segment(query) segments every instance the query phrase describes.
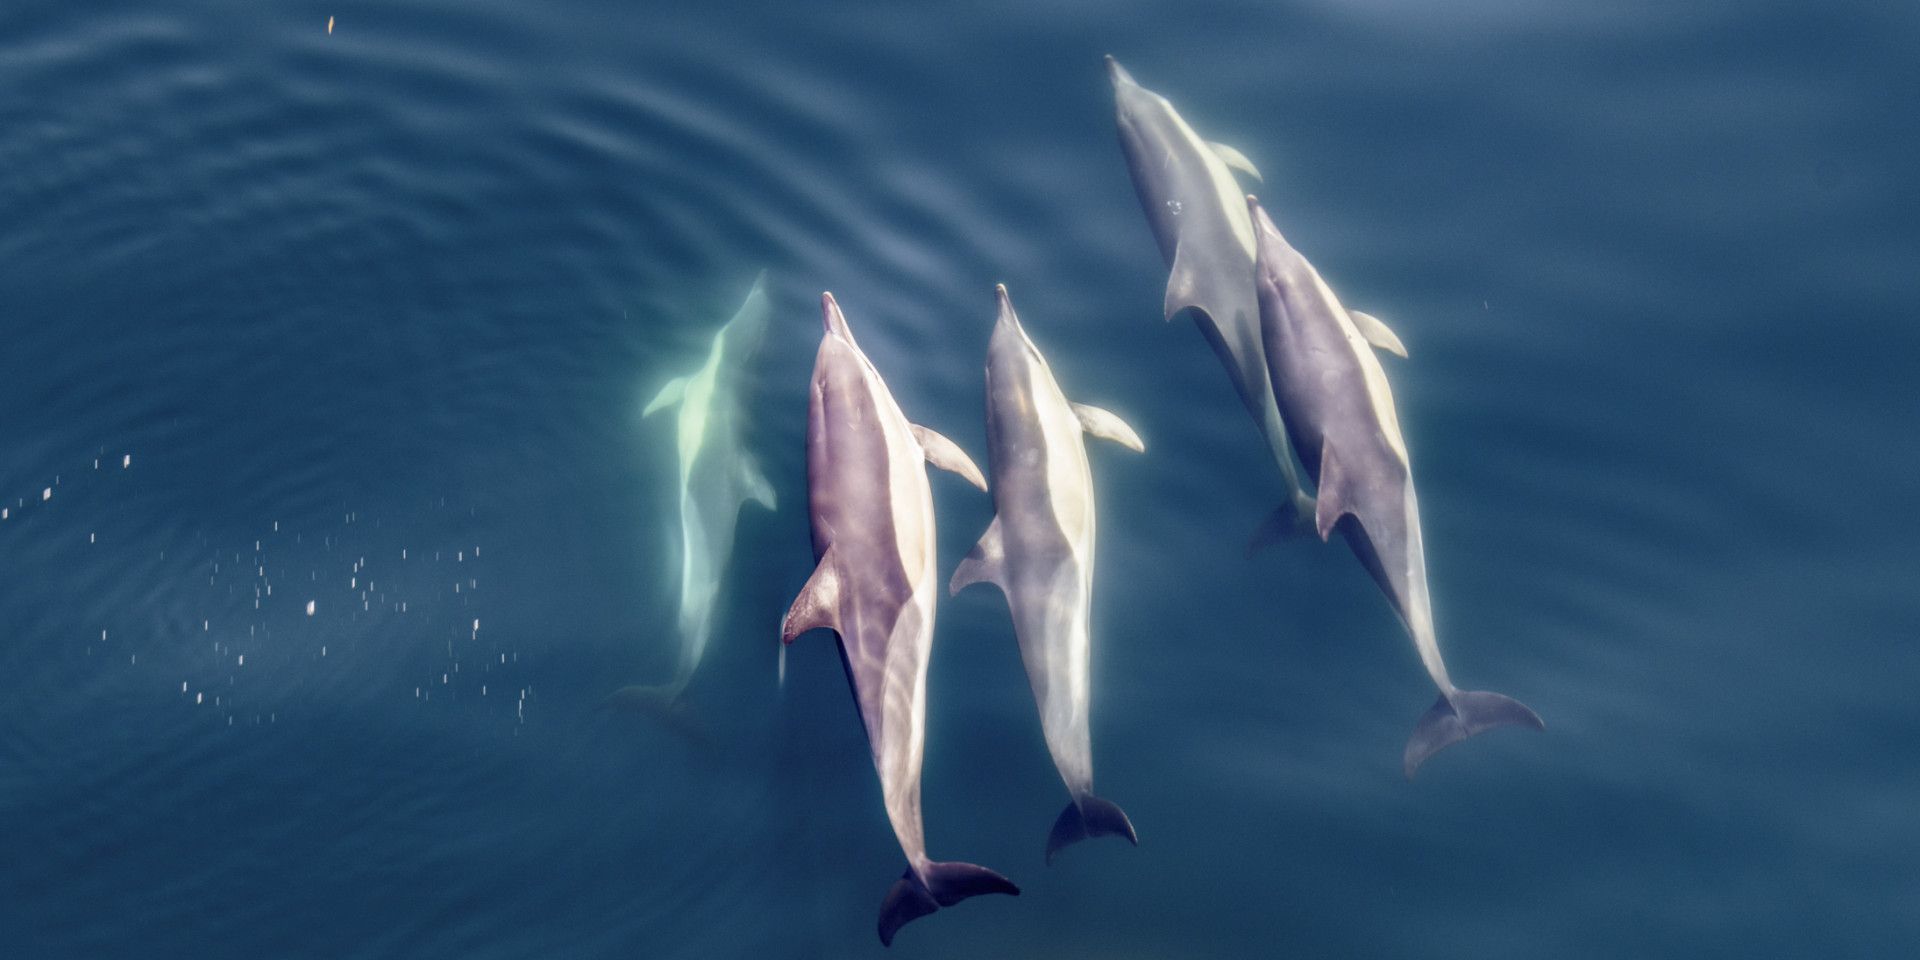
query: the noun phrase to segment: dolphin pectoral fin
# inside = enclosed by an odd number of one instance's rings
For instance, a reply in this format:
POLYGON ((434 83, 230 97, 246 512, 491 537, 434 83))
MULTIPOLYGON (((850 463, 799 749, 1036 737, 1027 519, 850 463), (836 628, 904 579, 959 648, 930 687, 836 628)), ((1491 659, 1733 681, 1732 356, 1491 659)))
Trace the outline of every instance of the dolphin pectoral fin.
POLYGON ((1334 450, 1330 443, 1323 442, 1320 464, 1318 488, 1316 492, 1315 518, 1317 531, 1323 541, 1327 541, 1341 516, 1351 512, 1351 508, 1345 503, 1346 491, 1343 486, 1344 476, 1334 450))
POLYGON ((1408 354, 1404 345, 1395 333, 1383 322, 1371 315, 1363 312, 1349 309, 1347 313, 1362 337, 1373 346, 1391 353, 1403 359, 1407 358, 1408 354))
POLYGON ((666 383, 658 393, 645 407, 642 412, 642 417, 649 416, 663 408, 679 403, 684 395, 687 380, 685 376, 674 378, 666 383))
POLYGON ((978 467, 957 444, 935 431, 917 424, 911 424, 911 431, 921 446, 926 460, 934 466, 958 474, 984 492, 988 489, 986 481, 978 467))
POLYGON ((1088 794, 1069 803, 1056 820, 1049 835, 1046 850, 1046 861, 1049 866, 1060 850, 1076 842, 1097 836, 1119 836, 1138 846, 1137 835, 1124 810, 1116 804, 1094 795, 1088 794))
POLYGON ((1435 703, 1420 719, 1406 746, 1403 760, 1405 775, 1410 781, 1425 760, 1449 745, 1501 726, 1516 725, 1544 731, 1544 723, 1534 711, 1519 701, 1491 691, 1457 691, 1450 695, 1442 694, 1435 703))
POLYGON ((881 907, 877 931, 883 945, 889 946, 898 930, 908 922, 932 914, 942 907, 950 907, 973 896, 996 893, 1019 896, 1018 887, 993 870, 972 863, 956 862, 929 862, 924 869, 925 883, 910 868, 892 885, 881 907))
POLYGON ((1144 452, 1144 443, 1135 431, 1116 415, 1101 408, 1079 403, 1069 403, 1078 418, 1084 431, 1094 436, 1113 441, 1137 452, 1144 452))
POLYGON ((982 582, 992 583, 1005 589, 1002 574, 1004 567, 1004 555, 1000 519, 996 516, 982 537, 958 566, 950 582, 949 595, 954 595, 971 584, 982 582))
POLYGON ((1252 162, 1239 150, 1226 144, 1215 142, 1209 142, 1208 147, 1230 168, 1239 170, 1251 176, 1257 181, 1264 182, 1264 179, 1252 162))
POLYGON ((830 547, 789 609, 782 623, 782 641, 788 643, 807 631, 818 628, 839 630, 838 603, 840 591, 840 578, 834 555, 834 549, 830 547))
POLYGON ((744 496, 771 511, 777 509, 777 500, 773 489, 755 459, 750 456, 742 456, 738 464, 739 480, 742 492, 744 496))

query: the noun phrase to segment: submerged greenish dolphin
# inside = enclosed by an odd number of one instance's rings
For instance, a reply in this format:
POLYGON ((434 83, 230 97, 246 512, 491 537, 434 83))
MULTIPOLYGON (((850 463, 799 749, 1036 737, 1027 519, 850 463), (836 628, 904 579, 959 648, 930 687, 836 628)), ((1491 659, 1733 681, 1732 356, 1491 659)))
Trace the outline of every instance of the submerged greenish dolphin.
POLYGON ((1258 302, 1275 395, 1284 411, 1294 445, 1316 485, 1315 526, 1323 541, 1337 528, 1383 591, 1410 634, 1422 662, 1441 694, 1418 723, 1404 750, 1403 770, 1410 779, 1428 756, 1451 744, 1499 726, 1516 725, 1545 729, 1540 717, 1519 701, 1494 692, 1461 690, 1451 681, 1436 641, 1418 510, 1408 455, 1389 386, 1378 358, 1314 267, 1286 241, 1254 197, 1244 198, 1256 230, 1258 302))
POLYGON ((1138 845, 1135 830, 1121 807, 1094 794, 1090 733, 1090 614, 1095 533, 1094 494, 1084 435, 1102 437, 1141 453, 1145 446, 1132 428, 1107 410, 1068 401, 1047 362, 1025 333, 1003 284, 996 288, 998 314, 989 343, 986 372, 988 437, 995 516, 981 539, 956 570, 949 587, 952 594, 975 582, 993 583, 1005 593, 1020 651, 1040 713, 1046 744, 1071 798, 1051 829, 1045 852, 1049 864, 1061 848, 1092 836, 1120 836, 1138 845))
POLYGON ((624 687, 612 696, 613 703, 671 712, 699 664, 712 632, 714 607, 731 553, 740 509, 748 500, 774 510, 776 495, 744 442, 746 394, 753 381, 748 368, 768 330, 770 311, 763 270, 733 317, 714 335, 704 364, 692 373, 669 381, 644 408, 643 417, 674 407, 681 564, 680 592, 676 631, 678 644, 674 674, 664 684, 624 687))
MULTIPOLYGON (((1186 311, 1215 350, 1237 392, 1261 432, 1286 485, 1286 499, 1255 537, 1261 540, 1312 528, 1314 502, 1304 491, 1289 445, 1287 427, 1271 389, 1253 286, 1254 236, 1234 169, 1260 180, 1258 169, 1238 149, 1202 139, 1165 97, 1142 86, 1110 55, 1105 59, 1114 95, 1119 139, 1136 192, 1170 272, 1163 307, 1166 321, 1186 311)), ((1358 312, 1352 318, 1373 343, 1405 357, 1405 349, 1384 323, 1358 312)))

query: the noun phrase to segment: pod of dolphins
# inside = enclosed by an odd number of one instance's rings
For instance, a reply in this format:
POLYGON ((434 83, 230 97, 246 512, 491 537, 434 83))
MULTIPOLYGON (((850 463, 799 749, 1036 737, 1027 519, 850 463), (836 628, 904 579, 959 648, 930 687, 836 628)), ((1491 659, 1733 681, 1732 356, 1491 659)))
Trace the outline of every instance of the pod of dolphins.
MULTIPOLYGON (((1098 835, 1138 839, 1122 807, 1094 793, 1089 729, 1091 632, 1095 507, 1085 436, 1145 451, 1139 435, 1114 413, 1068 399, 1001 286, 985 364, 990 480, 955 442, 908 419, 855 337, 834 296, 822 294, 823 333, 810 383, 806 437, 808 505, 816 567, 783 618, 784 644, 815 628, 832 629, 870 747, 887 814, 908 865, 882 903, 877 933, 889 945, 902 925, 978 894, 1020 892, 1011 881, 984 866, 929 858, 919 802, 928 680, 938 582, 935 518, 926 463, 957 474, 992 496, 996 516, 948 581, 949 594, 981 582, 1004 593, 1050 754, 1070 797, 1045 841, 1047 863, 1069 844, 1098 835)), ((1410 460, 1378 349, 1406 357, 1401 341, 1382 321, 1346 307, 1234 175, 1260 176, 1242 152, 1201 138, 1165 98, 1139 85, 1116 60, 1107 57, 1119 139, 1142 208, 1170 270, 1162 314, 1189 316, 1213 347, 1281 474, 1285 498, 1255 534, 1255 545, 1304 533, 1341 534, 1405 626, 1439 696, 1417 722, 1402 757, 1406 777, 1447 745, 1499 726, 1545 727, 1531 708, 1497 692, 1461 690, 1449 677, 1435 634, 1410 460)), ((743 369, 764 331, 768 312, 762 276, 736 315, 717 335, 703 368, 664 387, 645 412, 676 405, 683 557, 677 670, 665 685, 622 688, 614 700, 671 712, 700 661, 740 507, 749 500, 773 508, 772 489, 740 441, 743 369)))

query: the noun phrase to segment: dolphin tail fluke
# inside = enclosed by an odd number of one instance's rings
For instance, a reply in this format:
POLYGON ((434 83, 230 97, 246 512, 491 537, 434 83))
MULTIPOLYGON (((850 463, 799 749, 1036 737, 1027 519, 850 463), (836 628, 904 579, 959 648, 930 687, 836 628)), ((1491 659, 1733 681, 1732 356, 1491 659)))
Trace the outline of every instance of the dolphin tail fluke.
POLYGON ((1131 844, 1138 846, 1137 834, 1123 809, 1116 804, 1089 793, 1069 803, 1056 820, 1048 838, 1046 850, 1046 861, 1050 866, 1059 851, 1072 844, 1092 837, 1107 836, 1124 837, 1131 844))
POLYGON ((1447 746, 1494 728, 1512 725, 1544 730, 1544 723, 1534 711, 1515 699, 1489 691, 1457 691, 1450 695, 1443 694, 1420 719, 1406 746, 1404 757, 1404 773, 1410 780, 1424 761, 1447 746))
POLYGON ((681 696, 687 685, 685 679, 660 685, 630 685, 618 689, 602 700, 600 706, 603 711, 636 714, 647 718, 693 744, 706 745, 711 741, 711 733, 697 716, 687 708, 681 696))
POLYGON ((908 922, 931 914, 939 909, 939 905, 925 887, 921 885, 910 870, 892 885, 881 907, 878 923, 878 934, 882 944, 889 947, 897 931, 908 922))
POLYGON ((896 932, 908 922, 929 915, 944 906, 952 906, 972 896, 996 893, 1019 895, 1018 887, 995 871, 974 864, 957 862, 930 862, 925 869, 925 884, 910 867, 891 887, 882 905, 879 917, 878 932, 883 945, 890 946, 896 932))
POLYGON ((650 714, 679 714, 684 711, 679 698, 685 687, 681 682, 653 685, 634 684, 619 688, 605 698, 602 703, 603 708, 615 710, 626 710, 650 714))

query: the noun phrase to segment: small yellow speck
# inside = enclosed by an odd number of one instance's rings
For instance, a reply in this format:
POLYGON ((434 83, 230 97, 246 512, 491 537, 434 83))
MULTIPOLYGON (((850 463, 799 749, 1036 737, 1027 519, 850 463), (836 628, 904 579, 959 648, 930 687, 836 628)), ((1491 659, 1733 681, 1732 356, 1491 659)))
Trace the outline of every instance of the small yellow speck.
POLYGON ((335 19, 330 15, 327 26, 327 31, 330 36, 333 32, 335 19))

